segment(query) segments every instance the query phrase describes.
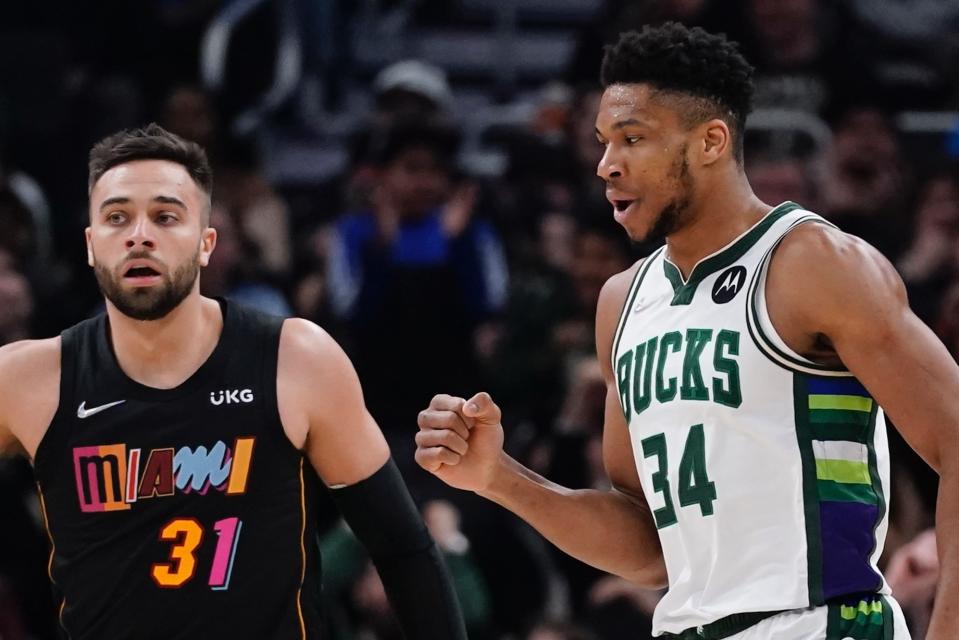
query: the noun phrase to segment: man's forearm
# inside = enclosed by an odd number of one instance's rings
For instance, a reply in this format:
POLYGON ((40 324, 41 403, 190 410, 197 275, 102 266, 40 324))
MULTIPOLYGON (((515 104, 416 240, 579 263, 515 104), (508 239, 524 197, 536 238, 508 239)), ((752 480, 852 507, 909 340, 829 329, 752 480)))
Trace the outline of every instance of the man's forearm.
POLYGON ((406 637, 412 640, 466 640, 466 632, 460 608, 451 579, 441 555, 430 535, 405 486, 392 458, 371 477, 351 486, 334 489, 332 495, 335 503, 349 525, 368 551, 379 573, 394 612, 406 637))
POLYGON ((480 494, 518 515, 564 552, 590 565, 647 587, 654 588, 665 586, 666 574, 660 545, 652 516, 645 505, 618 491, 572 490, 553 483, 524 467, 503 453, 498 472, 489 487, 480 494))
POLYGON ((936 523, 937 546, 940 563, 940 580, 936 594, 935 605, 926 640, 948 640, 959 638, 959 534, 959 502, 956 498, 959 494, 959 465, 954 457, 948 457, 944 454, 940 470, 940 481, 937 504, 936 523))

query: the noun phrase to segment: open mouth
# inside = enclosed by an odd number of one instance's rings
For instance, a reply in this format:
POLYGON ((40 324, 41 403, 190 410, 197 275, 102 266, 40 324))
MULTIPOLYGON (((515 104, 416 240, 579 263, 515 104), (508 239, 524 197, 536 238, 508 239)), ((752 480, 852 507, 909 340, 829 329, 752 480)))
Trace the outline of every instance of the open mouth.
POLYGON ((634 200, 614 200, 613 205, 617 212, 624 212, 631 205, 636 201, 634 200))
POLYGON ((124 275, 124 277, 131 278, 144 278, 148 277, 159 276, 159 272, 148 266, 137 266, 129 268, 124 275))

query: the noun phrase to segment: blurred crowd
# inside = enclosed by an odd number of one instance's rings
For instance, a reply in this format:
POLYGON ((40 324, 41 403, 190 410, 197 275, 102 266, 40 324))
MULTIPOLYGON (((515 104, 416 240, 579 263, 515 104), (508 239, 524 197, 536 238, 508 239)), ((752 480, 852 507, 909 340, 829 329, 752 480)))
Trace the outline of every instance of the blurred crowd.
MULTIPOLYGON (((757 67, 756 111, 746 136, 746 170, 758 196, 770 205, 792 199, 877 246, 900 271, 915 311, 959 357, 959 7, 939 1, 718 0, 608 1, 582 29, 564 71, 546 82, 490 100, 522 106, 525 118, 501 121, 483 131, 483 148, 500 163, 466 162, 464 133, 474 114, 458 100, 460 86, 439 67, 423 60, 398 60, 365 78, 342 51, 325 54, 339 71, 315 74, 315 91, 300 91, 247 130, 236 125, 245 86, 226 93, 205 86, 198 71, 205 27, 230 2, 161 0, 133 3, 110 1, 93 3, 43 2, 0 10, 0 184, 0 343, 51 335, 103 308, 94 279, 85 263, 86 157, 90 145, 109 132, 154 121, 205 146, 214 167, 215 256, 200 278, 204 294, 232 298, 275 313, 314 319, 342 343, 358 369, 368 402, 452 570, 470 630, 475 640, 614 640, 649 638, 651 613, 659 596, 570 560, 510 514, 474 496, 449 490, 413 465, 415 417, 435 393, 467 394, 488 389, 503 409, 508 451, 551 479, 570 487, 608 487, 602 462, 601 437, 605 388, 594 350, 594 310, 602 283, 657 245, 634 246, 614 223, 595 169, 602 150, 593 133, 602 45, 623 30, 673 18, 728 33, 757 67), (366 90, 366 110, 348 114, 358 125, 328 143, 347 162, 316 183, 276 181, 259 126, 315 139, 324 123, 310 120, 353 108, 340 98, 346 76, 366 90)), ((55 638, 55 620, 46 571, 47 546, 28 462, 4 459, 0 464, 0 639, 55 638)), ((890 527, 882 566, 920 639, 933 601, 937 572, 933 518, 938 479, 890 428, 893 469, 890 527)), ((398 639, 382 586, 364 552, 328 504, 323 525, 324 597, 331 639, 398 639)), ((419 1, 408 10, 409 27, 450 19, 450 3, 419 1)), ((255 83, 266 66, 254 47, 231 62, 236 77, 255 83)), ((339 2, 316 0, 313 10, 324 9, 347 34, 356 15, 339 2)), ((237 37, 250 44, 270 40, 266 21, 237 37)), ((302 12, 311 1, 276 2, 302 12)))

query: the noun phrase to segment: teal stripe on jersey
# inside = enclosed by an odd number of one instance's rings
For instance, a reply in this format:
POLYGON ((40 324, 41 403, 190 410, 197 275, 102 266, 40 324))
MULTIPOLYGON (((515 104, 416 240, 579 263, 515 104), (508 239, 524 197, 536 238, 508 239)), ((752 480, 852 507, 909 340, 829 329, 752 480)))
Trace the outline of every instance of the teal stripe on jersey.
POLYGON ((874 441, 878 404, 867 396, 847 392, 854 389, 824 388, 825 377, 798 373, 794 374, 794 409, 799 449, 803 464, 804 511, 806 520, 809 603, 814 606, 848 594, 873 592, 882 582, 872 565, 871 559, 876 547, 876 529, 885 514, 885 502, 879 477, 874 441))
POLYGON ((810 422, 814 424, 845 425, 853 425, 866 426, 870 424, 871 418, 871 412, 865 412, 857 410, 823 409, 809 409, 809 416, 810 422))
POLYGON ((878 504, 878 498, 874 490, 871 485, 855 484, 846 484, 837 482, 830 480, 817 480, 817 487, 820 499, 824 501, 841 502, 855 502, 874 505, 878 504))
POLYGON ((829 441, 833 440, 850 441, 865 444, 868 437, 868 425, 854 424, 815 423, 810 425, 813 440, 829 441))

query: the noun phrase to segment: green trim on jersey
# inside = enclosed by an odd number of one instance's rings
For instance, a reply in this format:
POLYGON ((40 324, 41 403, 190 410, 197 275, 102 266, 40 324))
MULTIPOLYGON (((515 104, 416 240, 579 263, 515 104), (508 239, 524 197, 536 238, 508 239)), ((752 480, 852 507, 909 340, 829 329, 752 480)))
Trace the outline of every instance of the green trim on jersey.
MULTIPOLYGON (((617 369, 618 349, 627 320, 643 280, 656 257, 665 249, 665 245, 648 256, 637 270, 626 296, 614 337, 612 348, 610 356, 614 377, 618 377, 617 369)), ((620 399, 621 408, 628 423, 629 417, 629 412, 620 399)))
POLYGON ((799 218, 788 227, 777 241, 766 252, 753 274, 748 293, 746 318, 748 331, 755 344, 765 356, 774 363, 790 371, 816 375, 849 377, 853 375, 844 367, 830 366, 799 359, 779 348, 775 343, 763 330, 758 313, 758 297, 760 293, 759 283, 761 276, 768 268, 768 264, 775 249, 786 235, 798 225, 811 221, 816 221, 831 224, 814 214, 799 218))
POLYGON ((774 223, 790 212, 802 208, 797 203, 787 201, 773 209, 741 237, 732 244, 694 266, 688 279, 684 281, 679 269, 664 256, 664 272, 674 291, 673 306, 690 304, 701 281, 710 275, 735 263, 750 249, 751 249, 774 223))
POLYGON ((793 376, 795 422, 797 438, 803 473, 803 495, 807 549, 807 584, 810 606, 818 606, 824 604, 822 585, 822 544, 820 518, 819 492, 815 458, 812 446, 813 437, 809 419, 807 380, 805 375, 797 373, 793 376))
MULTIPOLYGON (((819 399, 827 397, 856 397, 822 392, 827 377, 794 372, 793 378, 795 427, 803 473, 803 494, 807 548, 808 593, 810 607, 827 604, 824 600, 824 573, 829 556, 830 549, 824 549, 823 544, 831 534, 823 529, 822 510, 827 503, 855 503, 876 506, 876 518, 872 526, 871 548, 861 561, 871 564, 878 542, 877 531, 885 516, 886 504, 875 447, 875 435, 880 407, 872 398, 862 395, 857 405, 864 406, 869 400, 870 412, 810 408, 822 404, 819 399), (835 420, 815 422, 816 414, 824 414, 835 420), (866 419, 866 424, 860 425, 858 415, 866 419)), ((881 588, 881 579, 876 585, 862 584, 861 592, 881 588)), ((829 508, 835 513, 836 505, 829 508)), ((835 637, 845 638, 848 634, 835 637)))
POLYGON ((848 605, 837 603, 828 605, 826 640, 894 640, 894 627, 893 610, 888 600, 882 596, 873 596, 861 600, 855 605, 848 605))

